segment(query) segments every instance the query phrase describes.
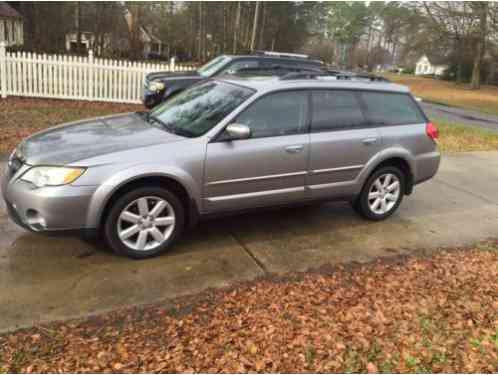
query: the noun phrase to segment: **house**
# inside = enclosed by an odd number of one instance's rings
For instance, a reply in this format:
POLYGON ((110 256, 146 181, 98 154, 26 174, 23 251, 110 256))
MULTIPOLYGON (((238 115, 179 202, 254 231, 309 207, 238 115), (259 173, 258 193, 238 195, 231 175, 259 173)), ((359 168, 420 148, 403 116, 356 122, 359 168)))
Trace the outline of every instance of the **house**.
POLYGON ((445 62, 446 62, 446 58, 441 56, 425 54, 416 62, 415 69, 415 75, 432 75, 439 76, 443 75, 448 66, 445 62))
POLYGON ((19 13, 6 2, 0 2, 0 42, 6 42, 7 47, 23 45, 23 18, 20 13, 19 13))

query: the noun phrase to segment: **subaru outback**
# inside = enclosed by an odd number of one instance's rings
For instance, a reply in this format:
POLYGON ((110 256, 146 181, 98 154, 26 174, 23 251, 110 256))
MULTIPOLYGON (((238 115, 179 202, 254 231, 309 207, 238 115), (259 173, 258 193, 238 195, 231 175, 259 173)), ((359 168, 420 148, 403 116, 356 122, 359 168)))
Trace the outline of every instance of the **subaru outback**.
POLYGON ((383 220, 394 213, 405 195, 410 195, 416 185, 436 175, 440 161, 436 140, 438 134, 406 87, 390 83, 355 80, 341 80, 330 77, 300 78, 298 74, 277 78, 217 78, 194 85, 151 111, 116 115, 80 121, 43 131, 24 140, 12 153, 2 183, 3 196, 12 219, 21 226, 35 232, 70 230, 99 231, 116 253, 135 258, 144 258, 158 254, 171 247, 185 228, 193 225, 201 218, 262 207, 285 205, 310 201, 339 200, 350 201, 354 209, 369 220, 383 220))

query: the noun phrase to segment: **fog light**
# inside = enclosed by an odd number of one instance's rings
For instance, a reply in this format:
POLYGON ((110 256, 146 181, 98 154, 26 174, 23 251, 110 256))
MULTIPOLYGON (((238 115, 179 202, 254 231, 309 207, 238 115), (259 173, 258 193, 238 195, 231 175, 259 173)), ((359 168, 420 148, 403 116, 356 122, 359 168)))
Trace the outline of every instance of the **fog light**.
POLYGON ((32 229, 36 231, 38 231, 42 230, 46 228, 46 222, 44 218, 35 210, 31 209, 29 209, 26 214, 27 219, 27 223, 30 227, 32 229))

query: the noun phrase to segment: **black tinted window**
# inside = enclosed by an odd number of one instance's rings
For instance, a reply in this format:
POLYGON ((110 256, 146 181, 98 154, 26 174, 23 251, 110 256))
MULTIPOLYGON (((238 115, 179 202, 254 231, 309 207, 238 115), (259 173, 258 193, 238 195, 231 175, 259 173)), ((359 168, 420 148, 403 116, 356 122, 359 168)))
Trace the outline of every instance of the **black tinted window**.
POLYGON ((354 92, 352 91, 328 90, 317 90, 312 93, 313 112, 312 115, 312 131, 318 131, 331 130, 352 127, 360 126, 364 124, 364 118, 358 101, 354 92))
POLYGON ((244 124, 250 127, 253 138, 294 134, 304 132, 306 124, 308 96, 306 92, 301 91, 295 92, 282 92, 268 95, 258 100, 240 115, 236 121, 237 123, 244 124))
POLYGON ((381 125, 389 125, 412 124, 426 122, 422 114, 410 96, 406 94, 371 92, 363 92, 361 95, 366 106, 369 123, 381 125))
POLYGON ((238 72, 239 71, 246 69, 252 69, 256 68, 260 65, 257 61, 253 60, 243 60, 232 63, 225 69, 223 70, 221 74, 234 74, 238 72))

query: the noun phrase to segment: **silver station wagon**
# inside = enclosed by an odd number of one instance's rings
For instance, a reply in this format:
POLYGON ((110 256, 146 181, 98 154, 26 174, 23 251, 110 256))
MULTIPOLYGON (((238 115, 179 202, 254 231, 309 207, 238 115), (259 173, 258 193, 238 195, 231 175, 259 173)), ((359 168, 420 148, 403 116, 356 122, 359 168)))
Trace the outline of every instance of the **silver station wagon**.
POLYGON ((3 196, 12 219, 23 227, 36 232, 79 230, 102 233, 114 252, 136 258, 143 258, 159 254, 171 246, 186 228, 196 223, 201 217, 262 207, 284 205, 307 201, 347 200, 358 213, 370 220, 385 219, 396 211, 404 196, 412 193, 414 186, 433 177, 438 169, 440 158, 436 142, 438 134, 406 87, 386 82, 303 75, 295 73, 279 78, 220 78, 202 82, 186 90, 149 112, 128 113, 73 122, 38 133, 24 140, 12 153, 2 183, 3 196))

